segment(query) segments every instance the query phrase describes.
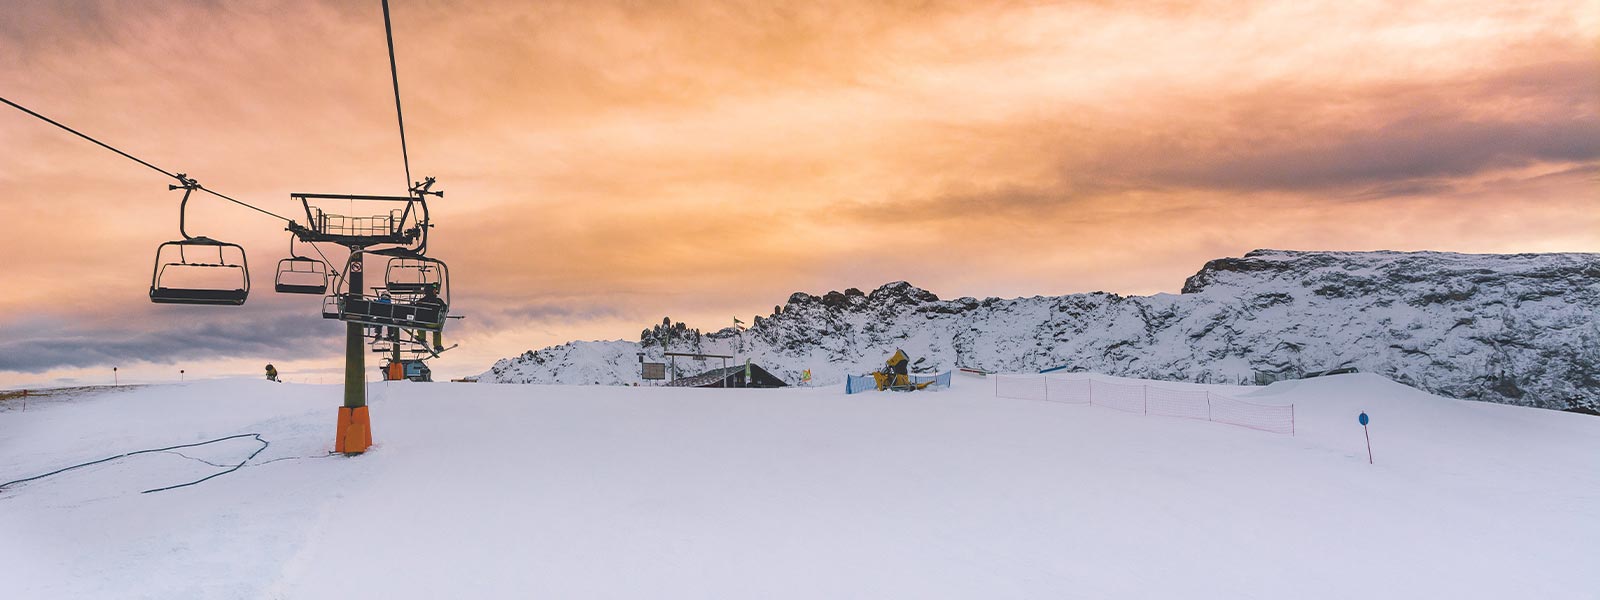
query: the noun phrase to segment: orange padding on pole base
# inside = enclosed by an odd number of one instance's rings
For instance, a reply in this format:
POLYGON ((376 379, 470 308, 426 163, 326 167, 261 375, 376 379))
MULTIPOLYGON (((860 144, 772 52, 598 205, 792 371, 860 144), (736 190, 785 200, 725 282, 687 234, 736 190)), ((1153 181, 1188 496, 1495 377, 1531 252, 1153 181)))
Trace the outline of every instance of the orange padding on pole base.
POLYGON ((338 426, 336 433, 335 452, 350 454, 362 453, 372 445, 372 439, 368 407, 363 406, 356 408, 341 407, 339 411, 338 426))

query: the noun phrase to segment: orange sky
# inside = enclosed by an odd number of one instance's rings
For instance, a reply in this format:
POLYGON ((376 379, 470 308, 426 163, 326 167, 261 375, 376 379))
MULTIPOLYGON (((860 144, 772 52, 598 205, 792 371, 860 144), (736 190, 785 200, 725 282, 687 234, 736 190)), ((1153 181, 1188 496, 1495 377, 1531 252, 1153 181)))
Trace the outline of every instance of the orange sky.
MULTIPOLYGON (((794 291, 822 292, 905 279, 945 297, 1053 294, 1100 290, 1131 294, 1173 291, 1206 260, 1259 248, 1492 252, 1600 251, 1600 3, 1586 2, 974 3, 392 2, 413 172, 440 178, 432 252, 452 265, 459 348, 435 364, 442 376, 481 372, 497 358, 571 339, 628 338, 665 315, 708 330, 770 309, 794 291)), ((0 20, 0 94, 220 191, 287 214, 290 191, 399 194, 404 191, 380 10, 375 2, 120 2, 12 0, 0 20)), ((304 382, 336 368, 341 328, 318 318, 316 299, 270 294, 271 268, 288 239, 274 220, 212 199, 195 202, 190 231, 245 244, 255 271, 255 293, 243 308, 152 306, 145 297, 155 245, 176 236, 176 200, 163 177, 4 106, 0 109, 0 168, 9 290, 0 300, 0 386, 103 379, 113 363, 139 379, 254 373, 267 360, 304 382)))

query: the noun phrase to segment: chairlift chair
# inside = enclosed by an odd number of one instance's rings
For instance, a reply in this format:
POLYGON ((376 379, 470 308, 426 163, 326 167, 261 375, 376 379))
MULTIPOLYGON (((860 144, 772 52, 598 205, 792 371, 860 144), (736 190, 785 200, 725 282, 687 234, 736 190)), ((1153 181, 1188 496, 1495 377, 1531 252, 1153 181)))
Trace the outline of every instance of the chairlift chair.
POLYGON ((244 249, 239 245, 202 236, 189 236, 185 226, 187 202, 193 191, 201 188, 197 181, 179 172, 177 177, 182 185, 169 185, 169 190, 183 189, 185 193, 181 199, 179 229, 183 239, 165 242, 158 246, 149 293, 152 302, 167 304, 207 305, 242 305, 248 297, 250 278, 244 249), (213 250, 217 257, 215 263, 204 259, 189 260, 190 251, 198 251, 208 256, 213 250))
POLYGON ((388 293, 398 295, 423 295, 430 289, 443 297, 442 282, 448 270, 442 261, 418 255, 419 256, 401 256, 391 257, 387 262, 385 270, 385 289, 388 293))
POLYGON ((291 235, 289 257, 279 261, 275 278, 275 292, 280 293, 293 294, 324 295, 328 291, 329 269, 325 261, 299 256, 294 251, 295 236, 291 235))
POLYGON ((342 295, 329 295, 324 297, 322 311, 322 315, 324 319, 340 319, 340 308, 342 304, 342 295))
POLYGON ((292 256, 279 261, 275 281, 275 289, 276 293, 323 295, 327 292, 328 269, 323 261, 306 257, 292 256))
POLYGON ((447 316, 446 306, 425 304, 415 302, 393 301, 387 303, 379 302, 374 296, 347 294, 342 297, 343 301, 339 306, 339 319, 345 321, 379 326, 438 331, 442 330, 447 316))
MULTIPOLYGON (((448 272, 444 263, 436 259, 427 258, 416 252, 402 248, 376 250, 369 253, 391 256, 391 260, 402 258, 426 265, 430 274, 431 281, 409 281, 402 279, 396 280, 404 291, 397 293, 389 290, 389 281, 374 290, 389 293, 389 298, 364 294, 357 290, 348 289, 348 278, 342 275, 340 279, 341 293, 332 296, 340 320, 378 326, 441 332, 448 317, 449 297, 448 272), (430 290, 436 295, 436 303, 425 300, 430 290)), ((352 253, 351 262, 361 260, 362 252, 352 253)), ((325 316, 329 305, 325 302, 325 316)))
POLYGON ((250 281, 245 253, 242 246, 205 237, 189 237, 185 239, 166 242, 159 245, 149 293, 152 302, 167 304, 208 305, 243 305, 248 297, 250 281), (191 260, 189 255, 192 250, 204 250, 208 259, 191 260), (212 283, 216 281, 238 281, 234 287, 212 283), (209 262, 210 251, 216 252, 216 262, 209 262), (236 260, 230 260, 228 254, 236 254, 236 260), (231 274, 237 272, 237 279, 231 274))

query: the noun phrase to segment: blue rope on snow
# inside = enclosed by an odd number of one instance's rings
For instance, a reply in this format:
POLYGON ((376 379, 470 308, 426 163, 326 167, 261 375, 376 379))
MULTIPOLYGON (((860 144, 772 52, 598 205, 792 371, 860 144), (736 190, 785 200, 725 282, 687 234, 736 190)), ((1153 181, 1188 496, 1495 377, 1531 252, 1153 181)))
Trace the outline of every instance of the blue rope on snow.
POLYGON ((252 437, 263 445, 232 468, 191 482, 142 491, 141 493, 152 493, 190 486, 237 471, 271 444, 258 433, 244 433, 197 443, 172 446, 163 448, 140 450, 70 466, 37 476, 1 483, 0 489, 16 484, 41 479, 72 470, 140 454, 170 451, 182 448, 196 447, 238 438, 252 437))

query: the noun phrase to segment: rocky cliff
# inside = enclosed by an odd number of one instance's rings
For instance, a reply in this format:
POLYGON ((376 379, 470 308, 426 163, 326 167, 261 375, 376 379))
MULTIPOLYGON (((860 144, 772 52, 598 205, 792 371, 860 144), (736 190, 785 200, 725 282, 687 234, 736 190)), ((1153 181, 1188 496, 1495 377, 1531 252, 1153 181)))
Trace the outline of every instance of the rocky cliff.
MULTIPOLYGON (((750 358, 791 383, 810 368, 816 385, 839 382, 845 373, 870 372, 897 346, 915 358, 915 371, 940 371, 960 366, 995 371, 1033 371, 1055 367, 1135 377, 1200 382, 1262 382, 1347 366, 1379 374, 1436 393, 1457 398, 1556 408, 1600 406, 1600 254, 1473 255, 1431 252, 1305 252, 1258 250, 1241 257, 1212 260, 1183 284, 1182 293, 1127 297, 1101 292, 1050 297, 944 299, 901 281, 865 293, 852 289, 819 296, 797 292, 769 315, 754 318, 748 330, 704 333, 669 320, 642 332, 638 342, 573 342, 503 359, 481 377, 485 381, 516 383, 630 383, 639 381, 639 351, 650 361, 661 361, 663 351, 721 353, 750 358)), ((689 375, 721 363, 678 361, 678 371, 689 375)))

